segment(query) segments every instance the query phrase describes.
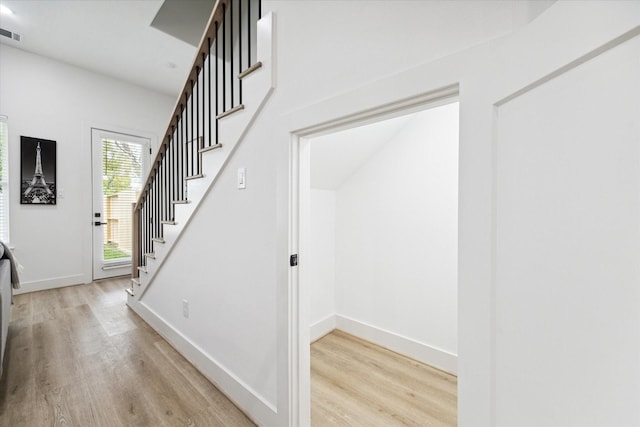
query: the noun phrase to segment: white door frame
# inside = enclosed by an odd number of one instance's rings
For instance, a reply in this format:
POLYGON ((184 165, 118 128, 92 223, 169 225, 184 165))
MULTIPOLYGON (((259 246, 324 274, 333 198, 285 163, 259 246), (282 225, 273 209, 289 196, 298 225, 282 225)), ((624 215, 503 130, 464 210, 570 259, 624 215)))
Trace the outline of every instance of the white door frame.
POLYGON ((291 304, 290 359, 292 363, 291 376, 291 415, 295 425, 310 425, 311 396, 310 389, 310 297, 307 285, 308 277, 304 262, 310 242, 310 146, 312 138, 352 128, 357 127, 455 102, 459 94, 458 85, 452 85, 442 89, 415 97, 375 107, 356 114, 352 114, 302 129, 291 134, 290 157, 290 204, 291 208, 290 231, 290 245, 292 252, 299 255, 300 262, 291 275, 291 304))
MULTIPOLYGON (((130 134, 116 131, 97 128, 91 128, 92 183, 92 215, 91 219, 92 233, 92 279, 97 280, 112 277, 127 275, 131 273, 131 262, 124 263, 120 262, 98 262, 98 252, 102 253, 102 240, 97 237, 97 230, 102 228, 93 224, 98 221, 103 222, 104 213, 102 210, 103 195, 94 190, 97 182, 102 182, 103 171, 102 168, 102 155, 101 142, 103 138, 124 139, 129 142, 140 143, 143 147, 143 154, 150 151, 152 141, 150 137, 130 134), (97 211, 102 215, 98 219, 94 215, 97 211)), ((150 161, 150 153, 149 156, 143 155, 143 172, 142 176, 146 178, 149 169, 150 161)))

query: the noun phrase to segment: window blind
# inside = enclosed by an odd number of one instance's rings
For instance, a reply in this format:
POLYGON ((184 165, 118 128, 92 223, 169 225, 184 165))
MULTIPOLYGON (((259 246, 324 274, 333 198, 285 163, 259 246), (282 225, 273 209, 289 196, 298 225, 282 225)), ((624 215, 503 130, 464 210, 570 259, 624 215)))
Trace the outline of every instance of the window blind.
POLYGON ((119 140, 102 138, 102 147, 103 193, 103 210, 106 223, 103 227, 104 237, 104 254, 103 261, 108 262, 120 262, 131 259, 132 249, 132 208, 141 191, 143 175, 143 158, 144 148, 141 144, 119 140))
POLYGON ((9 192, 8 149, 8 129, 7 116, 0 116, 0 240, 7 243, 10 241, 9 230, 10 232, 9 221, 9 192))

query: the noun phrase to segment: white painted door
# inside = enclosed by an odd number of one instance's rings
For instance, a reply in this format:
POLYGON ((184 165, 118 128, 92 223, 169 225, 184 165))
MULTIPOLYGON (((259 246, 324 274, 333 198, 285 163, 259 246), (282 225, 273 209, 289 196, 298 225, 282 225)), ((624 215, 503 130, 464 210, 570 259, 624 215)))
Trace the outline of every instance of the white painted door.
POLYGON ((93 203, 92 220, 93 234, 93 280, 131 274, 132 227, 132 209, 138 197, 148 171, 150 141, 146 138, 97 129, 92 129, 93 203))

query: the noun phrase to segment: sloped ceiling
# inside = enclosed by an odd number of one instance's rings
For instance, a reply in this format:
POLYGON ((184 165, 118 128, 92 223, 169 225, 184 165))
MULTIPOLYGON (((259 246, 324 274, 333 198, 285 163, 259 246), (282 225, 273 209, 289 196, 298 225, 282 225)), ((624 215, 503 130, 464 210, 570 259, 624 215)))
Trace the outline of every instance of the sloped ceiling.
POLYGON ((329 190, 336 190, 352 175, 370 159, 382 146, 393 138, 416 114, 410 114, 346 130, 318 137, 311 139, 311 188, 329 190))

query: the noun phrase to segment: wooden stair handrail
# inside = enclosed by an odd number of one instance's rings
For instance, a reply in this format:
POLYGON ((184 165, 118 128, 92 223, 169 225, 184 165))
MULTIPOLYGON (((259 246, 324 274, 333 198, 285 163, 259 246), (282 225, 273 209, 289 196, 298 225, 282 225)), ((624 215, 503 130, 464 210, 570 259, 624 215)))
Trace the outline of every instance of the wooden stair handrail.
POLYGON ((173 133, 173 127, 177 126, 183 110, 183 100, 189 98, 192 93, 192 83, 197 81, 199 72, 203 69, 204 61, 209 56, 209 38, 212 45, 216 37, 216 23, 221 24, 224 18, 223 9, 227 11, 231 0, 217 0, 215 4, 205 32, 202 37, 191 71, 186 81, 183 89, 178 98, 165 135, 160 145, 157 153, 149 171, 147 178, 135 205, 134 212, 139 212, 146 198, 148 191, 152 185, 152 181, 167 149, 173 133))
POLYGON ((174 130, 181 119, 183 108, 186 108, 186 100, 192 95, 193 83, 197 81, 199 72, 204 68, 204 61, 209 57, 209 49, 213 44, 216 38, 216 23, 221 24, 225 13, 229 6, 231 0, 217 0, 215 4, 205 31, 202 37, 190 72, 174 108, 167 130, 158 148, 157 152, 139 196, 133 208, 132 217, 133 231, 132 270, 132 278, 139 278, 139 243, 138 239, 141 210, 163 158, 169 146, 174 130))

